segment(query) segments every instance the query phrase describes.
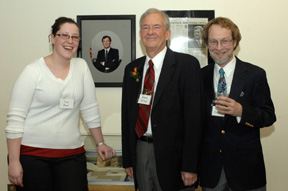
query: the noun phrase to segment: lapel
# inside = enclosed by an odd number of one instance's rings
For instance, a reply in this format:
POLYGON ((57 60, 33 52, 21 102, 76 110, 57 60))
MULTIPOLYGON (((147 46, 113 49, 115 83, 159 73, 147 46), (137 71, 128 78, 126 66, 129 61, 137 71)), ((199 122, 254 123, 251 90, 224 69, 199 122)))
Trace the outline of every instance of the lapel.
POLYGON ((110 56, 111 56, 113 52, 113 48, 110 47, 108 54, 110 56))
POLYGON ((229 97, 237 101, 241 94, 244 86, 247 73, 246 70, 247 72, 245 65, 241 63, 243 62, 236 57, 236 64, 233 79, 232 81, 231 88, 230 92, 229 97))
POLYGON ((101 50, 101 54, 105 59, 105 49, 103 49, 101 50))
POLYGON ((138 91, 140 95, 141 91, 142 82, 143 74, 143 70, 146 58, 146 56, 143 56, 143 57, 139 59, 137 68, 139 75, 139 82, 137 82, 137 93, 138 91))
MULTIPOLYGON (((229 97, 237 101, 239 97, 242 92, 245 82, 246 76, 246 69, 244 65, 240 63, 243 62, 236 57, 236 64, 232 82, 229 97)), ((210 66, 209 64, 206 72, 203 77, 205 78, 205 89, 207 89, 207 93, 209 100, 213 100, 215 95, 214 90, 214 84, 213 80, 214 74, 214 64, 211 64, 210 66)))
POLYGON ((207 71, 203 77, 205 77, 205 86, 204 86, 207 91, 208 100, 212 102, 214 100, 215 96, 214 87, 214 83, 213 79, 214 77, 214 64, 209 64, 211 65, 208 65, 207 71))
MULTIPOLYGON (((237 102, 239 99, 241 93, 242 93, 245 82, 246 76, 247 75, 245 66, 242 64, 242 60, 241 62, 236 56, 236 64, 235 69, 231 86, 230 95, 229 93, 229 98, 233 99, 237 102)), ((236 118, 230 115, 225 115, 224 122, 226 123, 230 123, 228 122, 229 120, 236 118)))
POLYGON ((154 99, 153 108, 155 108, 159 100, 168 84, 173 73, 175 69, 175 68, 172 66, 176 64, 173 51, 169 48, 167 46, 167 49, 166 54, 164 59, 162 69, 159 78, 155 95, 154 99))

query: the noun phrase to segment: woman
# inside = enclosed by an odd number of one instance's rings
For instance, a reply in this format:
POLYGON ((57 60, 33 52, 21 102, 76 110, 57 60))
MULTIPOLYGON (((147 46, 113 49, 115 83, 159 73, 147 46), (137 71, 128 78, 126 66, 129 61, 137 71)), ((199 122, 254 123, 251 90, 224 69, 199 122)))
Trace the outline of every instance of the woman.
POLYGON ((97 151, 103 160, 108 159, 115 155, 115 151, 104 143, 100 123, 100 117, 97 104, 93 79, 86 62, 82 59, 78 58, 72 58, 78 47, 80 39, 79 36, 79 29, 75 21, 69 18, 61 17, 57 19, 52 27, 51 40, 53 49, 53 53, 26 66, 14 85, 7 117, 8 125, 6 129, 9 158, 8 176, 10 181, 28 191, 54 191, 58 190, 81 191, 88 190, 86 171, 86 161, 84 145, 78 128, 79 116, 79 110, 94 139, 97 146, 97 151))

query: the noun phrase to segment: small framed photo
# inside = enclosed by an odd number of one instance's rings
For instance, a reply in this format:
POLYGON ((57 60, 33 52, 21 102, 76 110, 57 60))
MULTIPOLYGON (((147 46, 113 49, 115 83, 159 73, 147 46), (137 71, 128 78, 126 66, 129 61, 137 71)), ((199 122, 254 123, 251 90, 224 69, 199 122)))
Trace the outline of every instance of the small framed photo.
POLYGON ((85 59, 90 69, 96 87, 121 87, 122 85, 124 70, 126 65, 136 58, 136 46, 135 42, 136 38, 135 33, 135 15, 77 15, 77 21, 80 31, 80 35, 81 39, 77 53, 78 57, 85 59))

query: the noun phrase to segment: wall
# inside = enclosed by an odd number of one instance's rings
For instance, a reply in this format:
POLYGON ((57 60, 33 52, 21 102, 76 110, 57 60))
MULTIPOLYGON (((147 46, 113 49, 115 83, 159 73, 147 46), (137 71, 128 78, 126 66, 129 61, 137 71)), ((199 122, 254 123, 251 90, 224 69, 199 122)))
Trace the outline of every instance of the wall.
MULTIPOLYGON (((76 19, 76 15, 100 15, 135 14, 137 25, 136 52, 138 57, 143 55, 139 44, 138 25, 139 17, 147 8, 154 7, 164 10, 215 10, 215 15, 229 17, 239 26, 243 37, 237 55, 241 59, 258 65, 266 70, 276 110, 278 120, 272 127, 266 128, 261 131, 262 140, 267 170, 268 188, 269 191, 280 190, 284 190, 288 185, 286 178, 288 177, 288 170, 287 166, 288 156, 287 150, 288 144, 287 137, 288 131, 285 127, 288 123, 288 114, 286 96, 288 93, 287 86, 288 76, 285 71, 288 67, 285 61, 286 56, 285 46, 288 41, 288 26, 284 16, 288 2, 281 0, 268 1, 258 0, 197 0, 183 0, 179 1, 165 0, 148 0, 144 1, 128 0, 107 0, 105 5, 96 0, 86 0, 78 1, 62 0, 38 1, 40 0, 17 1, 8 1, 0 0, 0 20, 1 32, 0 55, 0 124, 2 128, 0 132, 0 165, 1 169, 0 174, 0 190, 6 190, 6 184, 8 183, 6 158, 7 152, 6 140, 4 130, 6 123, 6 117, 11 89, 17 77, 25 65, 38 58, 49 54, 48 36, 51 26, 56 18, 60 16, 68 16, 76 19)), ((121 88, 110 89, 100 88, 96 90, 100 106, 103 123, 103 128, 109 128, 109 126, 120 126, 120 112, 121 88), (107 95, 113 98, 111 102, 107 100, 107 95)))

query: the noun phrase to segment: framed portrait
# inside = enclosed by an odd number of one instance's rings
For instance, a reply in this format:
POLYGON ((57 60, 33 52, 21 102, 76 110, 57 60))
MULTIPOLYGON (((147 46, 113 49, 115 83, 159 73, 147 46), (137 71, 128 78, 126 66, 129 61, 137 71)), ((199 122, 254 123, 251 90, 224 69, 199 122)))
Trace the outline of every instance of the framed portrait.
POLYGON ((204 25, 206 24, 215 17, 214 10, 195 10, 177 11, 163 10, 168 15, 170 20, 171 36, 168 44, 171 49, 175 51, 190 54, 197 58, 199 60, 201 67, 207 65, 211 60, 207 47, 203 44, 201 38, 204 25))
POLYGON ((81 39, 77 53, 78 57, 85 59, 90 69, 96 87, 121 87, 123 79, 124 71, 126 65, 136 58, 135 39, 135 15, 77 15, 77 22, 79 26, 81 39))

